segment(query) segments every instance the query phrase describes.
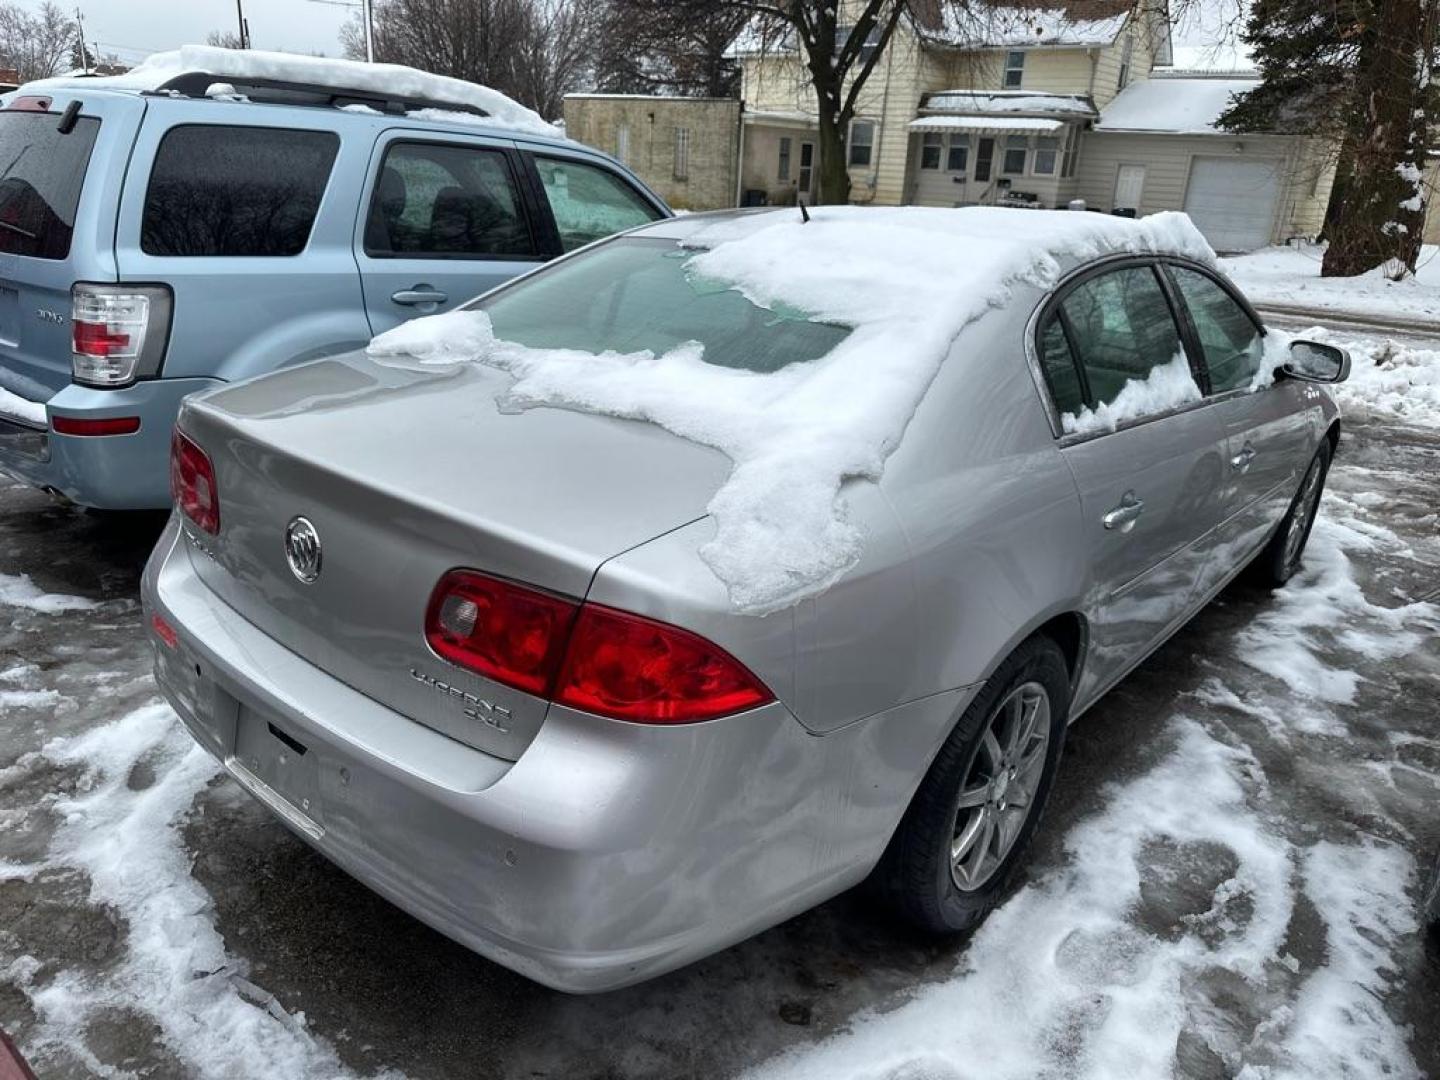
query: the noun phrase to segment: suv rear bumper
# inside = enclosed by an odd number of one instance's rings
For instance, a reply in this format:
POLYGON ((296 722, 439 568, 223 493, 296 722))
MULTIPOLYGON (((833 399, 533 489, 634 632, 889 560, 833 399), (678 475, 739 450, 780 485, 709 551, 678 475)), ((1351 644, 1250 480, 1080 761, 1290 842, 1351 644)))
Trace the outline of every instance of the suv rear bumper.
POLYGON ((466 947, 548 986, 571 992, 594 992, 625 986, 669 971, 758 932, 859 882, 874 865, 955 713, 974 691, 939 694, 822 737, 811 736, 779 702, 715 722, 666 728, 619 723, 553 706, 539 733, 516 763, 465 746, 362 695, 282 646, 232 611, 199 580, 191 564, 196 554, 173 518, 146 569, 142 592, 147 614, 160 614, 178 633, 173 650, 154 636, 157 681, 194 738, 296 834, 376 892, 466 947))
POLYGON ((182 400, 189 395, 225 384, 212 378, 151 379, 120 390, 98 390, 71 384, 47 401, 47 417, 64 416, 82 420, 138 416, 141 428, 130 435, 74 436, 0 420, 0 469, 25 483, 59 493, 77 504, 102 509, 121 510, 162 509, 170 506, 168 461, 171 432, 182 400))

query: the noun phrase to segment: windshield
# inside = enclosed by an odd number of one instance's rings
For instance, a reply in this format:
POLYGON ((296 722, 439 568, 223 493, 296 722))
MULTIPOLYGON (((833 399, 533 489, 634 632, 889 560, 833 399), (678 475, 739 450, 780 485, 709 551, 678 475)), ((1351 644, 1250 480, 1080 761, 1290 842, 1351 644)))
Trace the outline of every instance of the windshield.
POLYGON ((0 112, 0 252, 50 259, 64 259, 69 251, 75 214, 90 155, 99 127, 99 120, 80 116, 68 134, 58 131, 59 116, 55 113, 7 110, 0 112))
POLYGON ((534 348, 566 348, 595 353, 611 350, 625 354, 647 349, 659 355, 693 340, 703 344, 706 363, 767 374, 795 362, 818 360, 850 334, 850 328, 810 320, 803 312, 782 307, 763 309, 726 284, 701 278, 687 271, 686 262, 699 252, 680 248, 673 239, 623 238, 562 263, 483 302, 497 338, 534 348))

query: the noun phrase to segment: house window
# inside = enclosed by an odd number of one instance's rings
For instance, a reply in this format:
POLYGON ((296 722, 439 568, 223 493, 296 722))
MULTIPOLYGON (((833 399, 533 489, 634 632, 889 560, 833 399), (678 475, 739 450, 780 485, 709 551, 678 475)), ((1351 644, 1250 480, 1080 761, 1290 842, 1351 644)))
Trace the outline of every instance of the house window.
POLYGON ((791 163, 792 141, 791 137, 780 137, 779 142, 777 179, 781 181, 789 181, 791 173, 791 163))
POLYGON ((848 162, 851 167, 866 167, 871 164, 875 132, 875 125, 873 121, 853 120, 850 127, 848 147, 848 162))
MULTIPOLYGON (((865 41, 861 46, 858 57, 859 62, 862 66, 870 61, 877 48, 880 31, 878 26, 873 26, 865 41)), ((835 52, 837 56, 844 47, 853 32, 854 26, 840 26, 836 28, 835 41, 835 52)))
POLYGON ((629 164, 630 148, 630 130, 628 124, 623 123, 617 126, 616 135, 616 158, 623 163, 629 164))
POLYGON ((1064 143, 1062 158, 1061 175, 1065 178, 1074 177, 1076 170, 1076 166, 1078 143, 1077 128, 1068 125, 1065 130, 1064 143))
POLYGON ((922 137, 921 159, 920 164, 921 169, 930 170, 936 170, 940 168, 943 137, 940 133, 925 133, 922 137))
POLYGON ((1056 162, 1060 144, 1060 140, 1055 137, 1040 137, 1036 139, 1033 164, 1033 172, 1037 175, 1054 175, 1056 170, 1056 162))
POLYGON ((950 135, 946 168, 950 172, 963 174, 967 172, 968 164, 969 136, 965 135, 950 135))
POLYGON ((1025 57, 1025 53, 1021 51, 1008 51, 1006 59, 1003 82, 1004 87, 1009 89, 1018 88, 1022 86, 1025 57))
POLYGON ((688 179, 688 165, 690 138, 689 128, 677 127, 675 131, 674 156, 674 165, 673 174, 675 179, 680 180, 688 179))
POLYGON ((1117 90, 1122 90, 1128 85, 1133 52, 1133 37, 1127 36, 1123 42, 1118 80, 1117 90))
POLYGON ((1028 137, 1021 135, 1012 135, 1006 139, 1001 171, 1006 175, 1024 175, 1028 148, 1028 137))

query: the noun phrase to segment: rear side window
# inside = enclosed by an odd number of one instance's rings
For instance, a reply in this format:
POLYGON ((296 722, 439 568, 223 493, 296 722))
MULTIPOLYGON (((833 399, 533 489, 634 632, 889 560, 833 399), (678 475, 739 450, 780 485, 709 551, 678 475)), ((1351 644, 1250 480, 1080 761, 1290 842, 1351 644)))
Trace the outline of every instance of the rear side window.
POLYGON ((338 151, 339 137, 332 132, 215 125, 187 125, 174 128, 163 137, 152 168, 142 221, 142 251, 159 256, 294 256, 305 248, 338 151))
POLYGON ((68 135, 58 132, 58 113, 0 110, 0 237, 0 252, 54 260, 64 259, 68 255, 82 185, 100 125, 98 118, 80 117, 68 135))
POLYGON ((1264 349, 1262 333, 1246 312, 1219 284, 1203 274, 1181 267, 1172 267, 1171 272, 1188 309, 1202 347, 1213 393, 1251 387, 1260 368, 1264 349))
POLYGON ((571 160, 537 157, 535 163, 559 233, 563 251, 570 251, 594 241, 659 219, 662 215, 628 183, 608 170, 571 160))
POLYGON ((364 247, 369 255, 448 258, 533 255, 535 250, 508 159, 502 151, 422 143, 397 143, 388 148, 367 216, 364 247))

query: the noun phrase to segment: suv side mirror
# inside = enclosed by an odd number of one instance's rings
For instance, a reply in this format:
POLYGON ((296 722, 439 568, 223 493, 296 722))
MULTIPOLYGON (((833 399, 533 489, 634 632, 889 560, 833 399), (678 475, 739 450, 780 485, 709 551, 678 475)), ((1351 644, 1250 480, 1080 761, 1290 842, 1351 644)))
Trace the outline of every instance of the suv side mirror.
POLYGON ((1304 340, 1296 340, 1291 343, 1289 360, 1276 372, 1281 376, 1307 382, 1330 384, 1343 382, 1350 374, 1351 360, 1348 352, 1335 346, 1304 340))

